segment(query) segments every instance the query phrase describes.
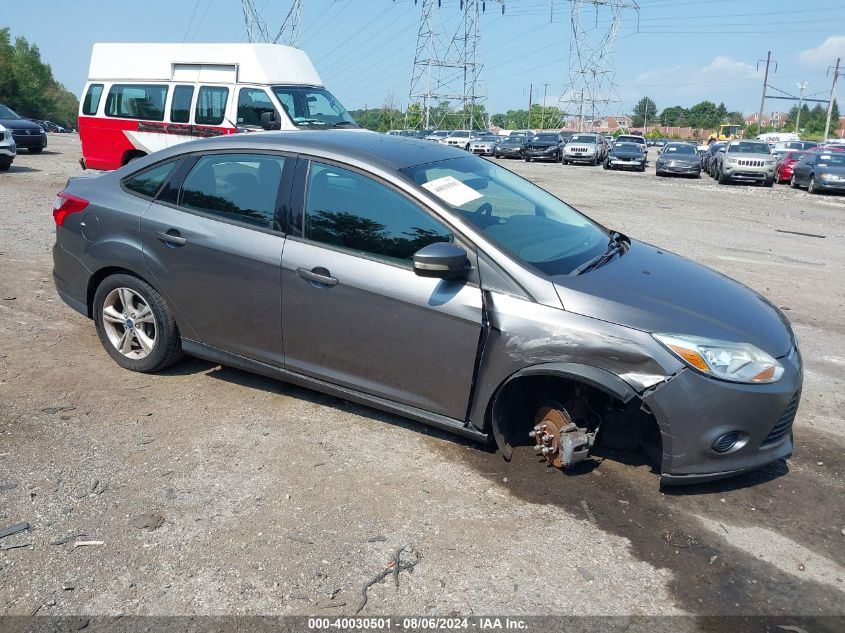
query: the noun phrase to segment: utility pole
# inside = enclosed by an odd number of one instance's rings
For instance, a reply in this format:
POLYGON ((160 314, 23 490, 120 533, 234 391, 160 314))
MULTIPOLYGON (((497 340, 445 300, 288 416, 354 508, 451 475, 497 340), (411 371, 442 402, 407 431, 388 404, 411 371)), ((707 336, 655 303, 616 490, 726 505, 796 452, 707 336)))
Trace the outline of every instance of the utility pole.
POLYGON ((530 83, 528 90, 528 95, 529 99, 528 104, 528 108, 527 127, 531 130, 531 112, 533 104, 533 98, 534 92, 533 83, 530 83))
POLYGON ((826 124, 823 139, 825 142, 828 138, 832 114, 833 103, 835 96, 835 89, 839 73, 841 58, 838 58, 836 64, 834 71, 826 118, 826 124))
MULTIPOLYGON (((762 134, 763 120, 763 113, 766 96, 768 78, 771 61, 771 51, 768 51, 766 61, 762 94, 758 118, 758 136, 762 134)), ((758 60, 757 68, 759 69, 760 64, 763 60, 758 60)), ((775 62, 775 70, 777 67, 777 62, 775 62)))
POLYGON ((807 82, 798 82, 799 94, 799 103, 796 117, 795 128, 794 132, 799 133, 799 128, 800 118, 803 105, 803 98, 804 92, 807 86, 807 82))
POLYGON ((542 106, 541 123, 541 130, 544 129, 545 119, 546 102, 547 92, 548 86, 551 84, 547 83, 543 83, 544 89, 542 106))

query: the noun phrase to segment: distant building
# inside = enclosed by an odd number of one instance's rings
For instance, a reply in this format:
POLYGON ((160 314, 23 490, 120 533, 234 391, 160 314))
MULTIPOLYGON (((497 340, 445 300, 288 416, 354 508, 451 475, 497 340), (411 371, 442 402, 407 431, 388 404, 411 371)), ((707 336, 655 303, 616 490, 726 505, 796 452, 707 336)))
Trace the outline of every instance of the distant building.
POLYGON ((626 115, 610 116, 596 119, 584 118, 582 122, 578 117, 568 120, 566 124, 567 129, 606 133, 611 133, 619 129, 629 129, 631 126, 631 117, 626 115))
MULTIPOLYGON (((776 128, 783 128, 786 124, 789 117, 788 113, 774 112, 770 114, 763 113, 763 127, 772 126, 776 128)), ((746 116, 744 120, 746 124, 758 124, 759 112, 754 113, 746 116)))

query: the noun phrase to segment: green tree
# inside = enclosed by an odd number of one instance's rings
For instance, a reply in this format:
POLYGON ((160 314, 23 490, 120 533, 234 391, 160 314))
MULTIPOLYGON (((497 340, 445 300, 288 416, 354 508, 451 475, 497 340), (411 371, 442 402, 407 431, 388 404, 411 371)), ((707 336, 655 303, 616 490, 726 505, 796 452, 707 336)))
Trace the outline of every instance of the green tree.
POLYGON ((632 127, 641 127, 647 124, 654 124, 658 122, 657 113, 657 107, 654 101, 648 97, 642 97, 634 107, 632 117, 632 127))
POLYGON ((674 106, 663 109, 659 118, 661 126, 682 126, 686 125, 686 116, 687 112, 686 109, 680 106, 674 106))
POLYGON ((710 101, 703 101, 692 106, 686 113, 686 125, 695 128, 713 128, 717 127, 721 121, 720 111, 716 104, 710 101))
POLYGON ((22 37, 16 37, 13 44, 9 28, 2 28, 0 32, 0 101, 25 117, 51 120, 65 127, 75 127, 78 109, 78 102, 75 96, 62 85, 54 79, 50 65, 42 61, 38 47, 22 37))

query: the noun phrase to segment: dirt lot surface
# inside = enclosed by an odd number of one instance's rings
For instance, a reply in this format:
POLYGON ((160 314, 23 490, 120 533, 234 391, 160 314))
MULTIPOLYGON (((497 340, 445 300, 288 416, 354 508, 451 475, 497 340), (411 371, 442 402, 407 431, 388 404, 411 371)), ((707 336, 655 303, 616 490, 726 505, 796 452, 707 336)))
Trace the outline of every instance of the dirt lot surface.
POLYGON ((160 375, 139 375, 117 368, 101 347, 91 323, 60 302, 51 283, 52 197, 78 169, 78 138, 51 134, 49 151, 37 156, 23 153, 0 179, 0 529, 26 521, 31 529, 0 540, 0 614, 268 614, 350 614, 360 606, 363 588, 404 545, 401 562, 418 564, 400 573, 398 590, 390 578, 372 586, 363 614, 845 614, 845 486, 843 409, 845 398, 845 200, 777 187, 720 186, 706 176, 702 180, 656 178, 651 167, 645 174, 606 172, 600 168, 512 162, 507 164, 610 227, 677 252, 741 280, 785 309, 799 335, 806 364, 804 395, 795 426, 796 454, 789 462, 720 483, 660 492, 657 476, 644 466, 606 457, 572 475, 544 468, 521 450, 510 464, 495 453, 408 421, 254 375, 189 359, 160 375))

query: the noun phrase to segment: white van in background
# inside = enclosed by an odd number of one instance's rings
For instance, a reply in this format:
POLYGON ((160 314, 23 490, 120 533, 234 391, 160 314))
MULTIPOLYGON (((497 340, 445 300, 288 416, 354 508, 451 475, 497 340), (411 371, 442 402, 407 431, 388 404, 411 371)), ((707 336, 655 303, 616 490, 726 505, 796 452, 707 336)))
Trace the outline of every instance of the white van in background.
POLYGON ((353 118, 326 88, 306 53, 296 48, 273 44, 118 44, 98 43, 93 46, 88 78, 80 105, 79 128, 83 154, 83 166, 98 169, 115 169, 135 158, 172 145, 197 138, 262 129, 262 114, 270 113, 275 129, 322 129, 334 127, 358 127, 353 118))
POLYGON ((757 136, 755 140, 764 141, 770 143, 774 143, 788 141, 800 141, 800 134, 794 133, 765 133, 757 136))

